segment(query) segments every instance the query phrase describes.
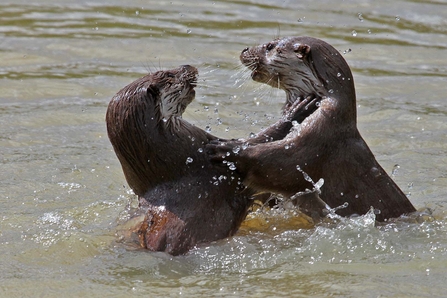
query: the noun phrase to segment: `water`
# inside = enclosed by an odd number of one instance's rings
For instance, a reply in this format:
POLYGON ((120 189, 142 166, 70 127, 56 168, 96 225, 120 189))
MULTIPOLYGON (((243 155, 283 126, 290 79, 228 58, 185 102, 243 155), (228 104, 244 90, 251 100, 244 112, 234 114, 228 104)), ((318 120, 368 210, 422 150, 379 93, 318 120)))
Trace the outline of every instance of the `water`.
POLYGON ((447 263, 447 201, 445 196, 447 153, 447 112, 445 84, 447 73, 447 4, 443 1, 345 1, 335 4, 331 1, 160 1, 82 1, 42 0, 34 4, 20 0, 0 3, 0 89, 0 268, 0 295, 7 297, 111 296, 221 296, 230 297, 317 296, 368 297, 387 296, 442 297, 447 289, 445 282, 447 263), (120 88, 149 71, 189 64, 199 67, 200 77, 197 97, 183 116, 189 121, 222 137, 245 137, 274 122, 285 99, 284 93, 246 81, 237 59, 242 48, 270 40, 279 35, 310 35, 326 40, 342 52, 352 68, 357 88, 359 129, 380 162, 418 209, 430 207, 433 213, 418 221, 408 220, 377 227, 373 227, 371 215, 353 219, 338 219, 313 228, 302 218, 286 212, 256 214, 246 222, 237 236, 195 249, 185 256, 173 258, 164 254, 141 251, 120 242, 117 230, 136 200, 129 192, 118 162, 107 139, 104 118, 108 101, 120 88))

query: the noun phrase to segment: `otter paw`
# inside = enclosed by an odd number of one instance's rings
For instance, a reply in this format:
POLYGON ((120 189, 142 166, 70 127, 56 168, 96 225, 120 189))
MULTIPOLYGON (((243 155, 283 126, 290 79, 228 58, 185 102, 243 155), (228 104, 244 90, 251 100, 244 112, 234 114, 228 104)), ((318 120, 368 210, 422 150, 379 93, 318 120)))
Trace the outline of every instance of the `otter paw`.
POLYGON ((287 106, 284 112, 284 116, 290 121, 296 121, 299 123, 303 122, 304 120, 319 108, 320 104, 321 98, 309 96, 302 100, 293 102, 291 105, 287 106))
POLYGON ((233 162, 236 161, 238 153, 245 148, 243 141, 239 140, 234 140, 223 142, 218 140, 214 140, 206 145, 206 151, 209 157, 212 162, 221 163, 233 162))

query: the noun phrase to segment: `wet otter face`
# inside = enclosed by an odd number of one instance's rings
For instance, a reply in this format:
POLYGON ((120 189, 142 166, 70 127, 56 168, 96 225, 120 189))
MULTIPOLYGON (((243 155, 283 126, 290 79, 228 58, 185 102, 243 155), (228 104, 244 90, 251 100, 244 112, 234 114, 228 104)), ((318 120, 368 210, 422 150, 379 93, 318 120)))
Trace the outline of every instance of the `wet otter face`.
POLYGON ((313 67, 309 60, 310 46, 292 38, 286 38, 284 39, 277 39, 268 43, 254 47, 244 49, 240 56, 241 62, 250 69, 252 70, 252 79, 258 82, 264 83, 276 88, 282 89, 294 95, 288 98, 289 103, 309 96, 314 97, 322 97, 327 95, 327 93, 315 72, 313 67))
POLYGON ((162 118, 167 119, 174 117, 180 117, 190 102, 194 99, 195 93, 194 87, 196 86, 198 72, 196 68, 192 66, 186 65, 173 70, 163 71, 159 71, 153 74, 153 82, 152 89, 155 89, 159 96, 159 107, 162 118))
MULTIPOLYGON (((195 97, 194 88, 196 84, 198 72, 196 67, 185 65, 171 70, 158 71, 140 78, 121 89, 113 98, 109 104, 106 117, 108 136, 122 165, 127 181, 137 195, 142 195, 158 181, 151 176, 152 168, 157 166, 154 161, 158 153, 157 148, 166 148, 166 137, 174 134, 187 134, 180 129, 184 126, 181 116, 187 106, 195 97)), ((157 170, 161 177, 169 177, 169 168, 165 169, 159 164, 157 170), (160 168, 166 170, 165 175, 160 168)), ((162 163, 166 162, 167 158, 159 158, 162 163)))
MULTIPOLYGON (((287 102, 291 103, 306 97, 331 97, 334 92, 338 92, 345 85, 342 80, 350 81, 352 77, 348 66, 338 51, 328 44, 318 39, 307 37, 288 37, 280 39, 276 39, 268 43, 253 47, 244 49, 240 55, 240 59, 243 64, 252 70, 252 79, 258 82, 264 83, 276 88, 285 90, 287 97, 287 102)), ((352 84, 348 88, 354 89, 352 84)))

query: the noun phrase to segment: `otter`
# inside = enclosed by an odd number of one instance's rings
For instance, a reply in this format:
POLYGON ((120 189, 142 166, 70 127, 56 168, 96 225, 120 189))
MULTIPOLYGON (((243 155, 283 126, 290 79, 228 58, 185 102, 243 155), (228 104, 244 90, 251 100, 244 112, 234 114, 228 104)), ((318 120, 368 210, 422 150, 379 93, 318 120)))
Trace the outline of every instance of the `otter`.
POLYGON ((332 208, 337 208, 336 213, 343 216, 362 215, 374 208, 377 221, 383 221, 416 211, 414 207, 405 195, 377 162, 372 152, 358 131, 356 120, 356 97, 353 77, 347 62, 335 48, 322 40, 310 37, 285 37, 257 46, 244 49, 240 56, 241 62, 252 71, 251 76, 253 80, 285 91, 286 95, 285 111, 294 103, 310 97, 318 99, 319 107, 301 123, 300 129, 287 131, 284 135, 276 134, 276 140, 259 142, 262 135, 249 140, 216 141, 206 146, 212 162, 229 162, 234 163, 246 186, 255 190, 282 194, 288 198, 314 187, 312 179, 325 179, 320 194, 321 199, 332 208))
MULTIPOLYGON (((206 144, 217 138, 181 118, 188 104, 194 99, 198 72, 194 66, 185 65, 171 70, 158 71, 138 79, 122 89, 113 97, 109 104, 106 115, 107 133, 120 162, 127 182, 139 199, 139 208, 145 215, 144 221, 138 229, 139 241, 142 247, 155 251, 164 251, 173 255, 183 254, 197 244, 218 240, 233 235, 238 229, 252 203, 251 197, 253 193, 250 189, 242 187, 239 175, 230 169, 217 166, 211 163, 204 149, 206 144)), ((277 125, 271 128, 268 133, 282 135, 287 130, 292 120, 300 122, 318 107, 310 101, 297 104, 291 108, 291 112, 284 115, 277 125)))
POLYGON ((171 70, 159 71, 145 76, 133 82, 119 91, 111 100, 107 110, 106 119, 108 135, 122 167, 127 182, 139 199, 139 207, 145 211, 145 218, 139 230, 140 243, 143 247, 153 251, 164 251, 173 255, 183 254, 197 244, 221 239, 234 234, 245 217, 250 203, 250 193, 241 193, 239 177, 229 169, 222 169, 211 164, 202 147, 215 137, 183 120, 182 115, 186 107, 194 98, 198 71, 194 66, 185 65, 171 70))

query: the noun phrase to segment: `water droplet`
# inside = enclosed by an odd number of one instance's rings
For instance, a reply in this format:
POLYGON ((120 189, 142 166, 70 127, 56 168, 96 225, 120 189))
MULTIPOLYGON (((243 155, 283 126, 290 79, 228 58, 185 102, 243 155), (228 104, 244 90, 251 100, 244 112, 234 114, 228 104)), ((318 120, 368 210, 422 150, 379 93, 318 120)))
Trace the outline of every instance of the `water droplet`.
POLYGON ((338 72, 337 75, 337 77, 341 77, 341 73, 338 72))
POLYGON ((206 133, 207 132, 211 132, 211 128, 208 124, 205 128, 206 133))
POLYGON ((239 146, 236 146, 232 149, 233 153, 238 154, 241 149, 239 146))
POLYGON ((237 169, 235 165, 234 166, 234 162, 233 164, 232 162, 228 164, 228 168, 233 171, 237 169))
POLYGON ((287 150, 291 147, 289 145, 285 145, 284 149, 285 148, 287 150))
POLYGON ((204 110, 207 111, 209 111, 209 106, 204 106, 204 110))
POLYGON ((400 170, 400 165, 396 164, 397 165, 393 165, 395 166, 393 167, 391 175, 394 176, 397 174, 398 174, 399 168, 400 170))
POLYGON ((166 123, 168 120, 167 119, 163 117, 162 120, 162 121, 166 123))
POLYGON ((356 37, 357 35, 357 34, 356 30, 352 30, 351 34, 352 32, 352 36, 356 37))
POLYGON ((186 159, 186 164, 192 163, 193 162, 193 158, 189 157, 186 159))
POLYGON ((368 34, 371 34, 373 32, 369 29, 367 29, 368 34))
POLYGON ((381 174, 378 168, 376 167, 372 167, 370 171, 371 171, 371 172, 375 179, 376 178, 377 178, 381 176, 381 174))
POLYGON ((190 34, 192 31, 189 29, 187 29, 186 33, 187 31, 187 34, 190 34))
POLYGON ((342 196, 345 194, 342 192, 339 194, 342 196))
POLYGON ((362 13, 358 13, 358 18, 362 23, 364 20, 364 19, 362 15, 362 13))
POLYGON ((253 138, 256 137, 256 134, 252 132, 251 134, 250 132, 249 138, 253 138))
POLYGON ((334 90, 333 89, 329 89, 328 92, 332 94, 334 93, 334 90))
POLYGON ((138 10, 134 13, 137 15, 141 14, 140 13, 138 10))
POLYGON ((203 151, 203 148, 199 148, 198 151, 199 153, 203 153, 204 149, 203 151))
POLYGON ((292 126, 294 127, 298 127, 299 125, 299 123, 295 120, 292 121, 292 126))
POLYGON ((297 22, 298 20, 298 23, 302 23, 303 21, 303 19, 302 18, 298 18, 297 22))
POLYGON ((346 54, 351 52, 353 50, 349 49, 348 50, 344 50, 343 54, 346 54))
POLYGON ((228 132, 230 129, 228 126, 225 130, 225 132, 228 132))
POLYGON ((395 21, 400 21, 400 16, 398 15, 396 15, 395 19, 397 20, 395 21))

